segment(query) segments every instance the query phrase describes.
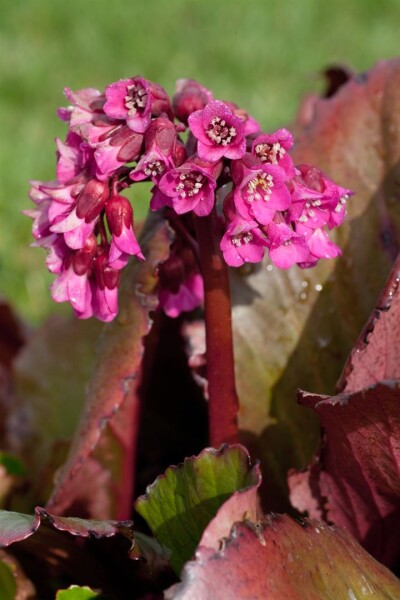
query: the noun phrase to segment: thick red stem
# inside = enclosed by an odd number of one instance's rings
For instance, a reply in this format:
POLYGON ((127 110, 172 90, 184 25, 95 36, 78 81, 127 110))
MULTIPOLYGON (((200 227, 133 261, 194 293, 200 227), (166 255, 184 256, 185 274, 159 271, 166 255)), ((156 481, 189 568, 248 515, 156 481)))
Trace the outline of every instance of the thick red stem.
POLYGON ((234 443, 238 441, 238 430, 237 415, 239 406, 235 383, 231 307, 228 270, 219 246, 220 237, 215 209, 208 217, 198 217, 194 215, 194 220, 200 253, 200 261, 205 290, 205 310, 208 388, 209 394, 209 433, 211 446, 218 447, 223 443, 234 443))

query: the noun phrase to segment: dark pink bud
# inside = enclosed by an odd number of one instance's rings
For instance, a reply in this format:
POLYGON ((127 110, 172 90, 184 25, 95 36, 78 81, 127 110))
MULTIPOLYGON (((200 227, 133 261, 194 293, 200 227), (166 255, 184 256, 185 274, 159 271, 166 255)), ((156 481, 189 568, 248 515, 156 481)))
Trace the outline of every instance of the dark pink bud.
POLYGON ((160 117, 153 120, 149 126, 145 134, 145 148, 146 152, 150 152, 156 148, 164 157, 169 157, 173 154, 175 146, 177 140, 177 136, 174 124, 168 119, 164 117, 160 117))
POLYGON ((110 198, 107 202, 105 207, 107 220, 111 233, 118 237, 122 234, 124 227, 129 229, 133 227, 133 210, 129 201, 123 196, 116 195, 110 198))
POLYGON ((109 188, 107 183, 93 179, 88 182, 78 198, 76 212, 78 218, 83 219, 88 223, 96 218, 100 213, 103 208, 106 201, 109 196, 109 188))
POLYGON ((97 242, 95 236, 91 235, 87 240, 83 248, 75 252, 72 259, 73 268, 75 273, 80 276, 85 274, 91 269, 92 265, 93 259, 95 255, 97 247, 97 242))
POLYGON ((175 166, 178 167, 180 166, 186 161, 187 157, 187 151, 184 144, 178 140, 177 141, 177 142, 174 149, 173 161, 175 166))
POLYGON ((97 256, 94 265, 97 286, 102 290, 106 288, 111 289, 118 287, 120 279, 120 271, 114 269, 108 265, 108 259, 105 251, 97 256))
POLYGON ((182 79, 177 81, 177 91, 173 98, 172 102, 175 115, 180 121, 186 124, 188 117, 192 112, 203 109, 213 98, 211 92, 194 80, 188 79, 182 79))

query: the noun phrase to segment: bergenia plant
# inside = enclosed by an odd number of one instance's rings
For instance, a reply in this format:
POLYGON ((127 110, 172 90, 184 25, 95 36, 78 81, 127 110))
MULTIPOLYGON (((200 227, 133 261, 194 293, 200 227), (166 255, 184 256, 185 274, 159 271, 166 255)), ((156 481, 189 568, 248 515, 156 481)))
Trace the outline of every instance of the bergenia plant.
MULTIPOLYGON (((352 294, 352 281, 341 278, 333 260, 343 253, 336 242, 364 244, 355 226, 365 210, 365 194, 355 175, 363 156, 369 139, 354 140, 349 112, 356 111, 372 127, 365 98, 377 87, 395 95, 390 83, 400 72, 397 62, 377 68, 366 81, 352 79, 328 100, 309 100, 298 118, 299 143, 288 129, 265 132, 254 118, 234 103, 214 98, 213 92, 192 79, 180 79, 172 99, 160 85, 137 75, 111 84, 102 91, 90 88, 65 92, 69 104, 57 112, 68 128, 65 141, 57 140, 56 179, 50 182, 32 181, 31 192, 34 245, 47 249, 46 267, 55 275, 50 292, 55 302, 69 302, 80 321, 93 317, 107 324, 101 332, 95 320, 52 325, 26 346, 24 358, 14 351, 17 410, 10 410, 4 425, 8 438, 7 450, 27 462, 32 473, 27 503, 10 470, 3 505, 13 511, 0 511, 0 543, 15 553, 1 558, 0 565, 17 558, 44 598, 53 598, 58 585, 38 584, 26 559, 41 547, 53 548, 41 556, 46 574, 66 584, 89 585, 111 598, 153 598, 221 600, 228 598, 315 599, 400 598, 400 585, 391 571, 400 559, 399 423, 398 404, 400 371, 387 350, 389 367, 372 369, 384 334, 394 337, 399 267, 397 262, 364 336, 347 364, 337 397, 321 395, 342 366, 357 322, 341 310, 342 290, 352 294), (50 437, 45 443, 32 425, 33 406, 60 406, 67 388, 66 370, 73 381, 83 384, 67 401, 76 416, 86 387, 86 404, 72 444, 72 431, 52 407, 50 437), (318 455, 311 461, 316 426, 295 403, 294 388, 315 383, 318 394, 301 393, 299 399, 320 416, 324 431, 318 455), (116 542, 100 554, 59 534, 60 530, 79 537, 128 538, 131 550, 123 553, 116 542), (135 188, 144 181, 152 182, 148 200, 150 216, 144 225, 136 220, 135 188), (316 313, 315 351, 306 332, 316 313), (346 224, 347 201, 357 191, 349 207, 358 218, 346 224), (39 344, 53 348, 44 367, 39 344), (148 484, 170 464, 170 457, 182 463, 148 484), (324 351, 338 333, 339 342, 325 359, 324 351), (132 501, 141 520, 132 528, 132 501), (311 313, 319 298, 325 298, 322 312, 311 313), (93 344, 99 336, 97 359, 93 363, 93 344), (35 450, 28 450, 28 439, 37 440, 35 450), (322 295, 325 281, 333 291, 322 295), (392 451, 375 449, 388 443, 392 451), (276 515, 270 509, 298 516, 276 515), (184 459, 187 450, 198 455, 184 459), (80 566, 87 559, 87 574, 80 566)), ((74 587, 58 592, 59 600, 96 597, 96 590, 74 587)), ((359 246, 346 258, 345 273, 363 258, 359 246)), ((374 306, 364 301, 374 293, 364 286, 362 317, 374 306)), ((388 223, 388 208, 380 202, 379 223, 388 223)))

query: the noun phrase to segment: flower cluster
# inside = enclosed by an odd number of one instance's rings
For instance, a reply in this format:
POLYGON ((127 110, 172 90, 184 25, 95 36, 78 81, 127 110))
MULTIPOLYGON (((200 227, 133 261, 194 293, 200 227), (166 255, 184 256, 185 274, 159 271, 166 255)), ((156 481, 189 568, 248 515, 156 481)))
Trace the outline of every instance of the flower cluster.
POLYGON ((104 93, 90 88, 74 92, 65 90, 70 106, 59 110, 59 116, 69 127, 65 142, 57 140, 57 179, 52 182, 32 182, 30 197, 37 206, 26 213, 33 218, 34 244, 48 249, 47 266, 56 276, 50 292, 56 302, 69 301, 80 319, 95 316, 104 321, 111 321, 118 312, 117 299, 120 272, 132 255, 141 260, 145 258, 135 237, 132 205, 120 192, 135 183, 146 180, 153 182, 150 204, 151 210, 162 210, 165 217, 183 220, 180 227, 175 228, 175 239, 169 260, 159 267, 160 282, 159 297, 161 306, 171 317, 201 304, 203 291, 202 279, 187 238, 194 235, 187 223, 188 212, 202 218, 217 210, 222 224, 220 247, 227 265, 237 267, 247 262, 260 262, 267 251, 271 262, 280 268, 313 266, 320 258, 332 258, 341 252, 328 236, 328 231, 343 222, 349 190, 340 187, 323 175, 317 168, 306 165, 295 166, 289 153, 293 143, 292 134, 284 128, 271 134, 262 133, 257 122, 235 104, 214 99, 210 91, 193 80, 179 80, 172 102, 162 87, 138 76, 109 84, 104 93), (185 144, 181 136, 185 131, 187 136, 185 144))

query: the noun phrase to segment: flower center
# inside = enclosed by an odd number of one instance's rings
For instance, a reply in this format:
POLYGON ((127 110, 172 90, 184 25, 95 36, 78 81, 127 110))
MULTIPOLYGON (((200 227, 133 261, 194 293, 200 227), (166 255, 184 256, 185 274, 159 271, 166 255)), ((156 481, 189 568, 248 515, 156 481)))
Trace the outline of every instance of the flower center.
POLYGON ((158 160, 154 161, 151 161, 147 162, 145 167, 143 170, 144 174, 149 177, 151 176, 156 177, 154 176, 160 175, 165 171, 165 167, 164 163, 158 160))
POLYGON ((129 112, 129 116, 134 116, 138 112, 143 111, 146 106, 147 100, 147 93, 144 87, 140 83, 137 83, 127 86, 127 90, 128 94, 124 97, 125 105, 129 112))
POLYGON ((319 209, 317 208, 321 207, 322 203, 320 199, 315 199, 317 200, 309 200, 305 203, 304 212, 299 218, 299 222, 307 222, 309 218, 311 218, 315 217, 316 213, 314 209, 319 209))
POLYGON ((225 146, 231 143, 237 134, 236 128, 229 126, 224 119, 216 116, 210 122, 206 132, 207 136, 214 142, 219 145, 225 146))
POLYGON ((205 176, 200 173, 196 172, 191 172, 184 174, 183 172, 179 176, 179 183, 176 185, 175 190, 181 198, 191 197, 199 193, 205 183, 207 179, 205 176))
POLYGON ((246 198, 249 203, 251 203, 256 200, 263 200, 267 203, 270 199, 273 186, 274 188, 274 183, 272 175, 263 172, 258 175, 254 178, 247 184, 246 191, 246 198))
POLYGON ((253 234, 249 231, 250 232, 246 232, 233 236, 231 240, 232 244, 237 247, 250 243, 253 239, 253 234))
POLYGON ((255 148, 255 152, 258 158, 263 162, 267 162, 273 164, 278 164, 279 160, 284 156, 286 152, 284 148, 277 142, 273 144, 263 143, 257 144, 255 148))

